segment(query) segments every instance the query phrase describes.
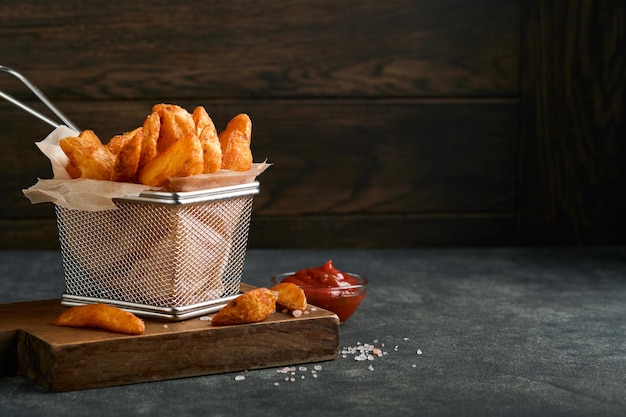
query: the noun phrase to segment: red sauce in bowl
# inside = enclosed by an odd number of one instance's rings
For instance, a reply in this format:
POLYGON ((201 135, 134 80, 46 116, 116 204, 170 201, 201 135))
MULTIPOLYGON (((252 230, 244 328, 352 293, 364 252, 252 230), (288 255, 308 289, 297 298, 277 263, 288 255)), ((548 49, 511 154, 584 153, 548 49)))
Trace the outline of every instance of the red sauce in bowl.
POLYGON ((359 276, 340 271, 334 267, 330 259, 324 265, 310 268, 305 268, 283 278, 280 282, 291 282, 301 287, 304 291, 309 303, 333 312, 338 316, 341 322, 345 321, 352 315, 366 295, 366 288, 367 280, 359 276))

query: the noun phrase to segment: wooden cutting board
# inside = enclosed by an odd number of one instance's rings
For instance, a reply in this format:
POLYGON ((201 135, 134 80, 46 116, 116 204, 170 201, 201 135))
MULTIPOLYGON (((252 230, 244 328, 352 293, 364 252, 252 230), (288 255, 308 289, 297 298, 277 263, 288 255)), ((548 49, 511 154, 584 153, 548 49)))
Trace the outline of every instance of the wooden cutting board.
POLYGON ((59 299, 0 304, 0 376, 22 375, 55 392, 78 390, 145 382, 315 362, 335 359, 339 352, 339 320, 335 314, 322 309, 309 307, 307 313, 298 318, 278 311, 264 322, 234 326, 212 327, 210 322, 195 318, 180 322, 168 322, 145 318, 146 330, 144 335, 130 336, 99 330, 55 326, 53 322, 65 309, 59 299))

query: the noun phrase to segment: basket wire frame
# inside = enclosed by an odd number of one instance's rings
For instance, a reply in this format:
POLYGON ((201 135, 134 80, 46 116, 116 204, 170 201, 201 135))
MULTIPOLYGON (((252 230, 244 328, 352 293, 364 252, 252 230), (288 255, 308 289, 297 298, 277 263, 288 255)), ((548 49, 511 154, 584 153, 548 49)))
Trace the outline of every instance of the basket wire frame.
POLYGON ((179 308, 235 295, 239 292, 249 230, 253 196, 242 196, 233 198, 183 205, 154 204, 119 200, 115 202, 117 209, 100 211, 84 211, 55 206, 65 276, 66 294, 93 299, 112 300, 152 307, 179 308))

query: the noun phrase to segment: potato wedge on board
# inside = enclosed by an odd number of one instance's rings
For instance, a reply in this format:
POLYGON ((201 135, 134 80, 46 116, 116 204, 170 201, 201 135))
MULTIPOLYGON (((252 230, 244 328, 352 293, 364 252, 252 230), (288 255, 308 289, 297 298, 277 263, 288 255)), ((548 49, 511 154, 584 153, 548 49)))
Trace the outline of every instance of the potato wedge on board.
POLYGON ((272 291, 264 287, 260 287, 246 292, 232 300, 217 313, 210 319, 213 326, 220 326, 253 323, 260 322, 268 318, 276 309, 276 294, 272 291))
POLYGON ((145 329, 145 325, 143 321, 133 314, 112 306, 100 303, 72 307, 61 314, 54 322, 55 325, 72 327, 98 328, 113 332, 134 335, 139 335, 144 333, 145 329))
POLYGON ((289 282, 285 282, 279 283, 269 289, 278 293, 277 300, 277 304, 292 311, 297 310, 304 311, 307 307, 307 300, 304 291, 298 285, 289 282))

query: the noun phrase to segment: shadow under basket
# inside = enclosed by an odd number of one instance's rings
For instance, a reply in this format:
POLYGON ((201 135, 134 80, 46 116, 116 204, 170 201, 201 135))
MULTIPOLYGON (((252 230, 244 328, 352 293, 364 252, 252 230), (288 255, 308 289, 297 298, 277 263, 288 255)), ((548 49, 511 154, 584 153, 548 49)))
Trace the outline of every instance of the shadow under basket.
POLYGON ((84 211, 55 206, 65 278, 66 289, 61 298, 62 305, 71 306, 102 302, 115 306, 138 315, 176 321, 215 312, 240 293, 240 285, 248 238, 253 198, 259 191, 259 182, 196 191, 176 193, 149 191, 133 196, 114 199, 115 209, 100 211, 84 211))

